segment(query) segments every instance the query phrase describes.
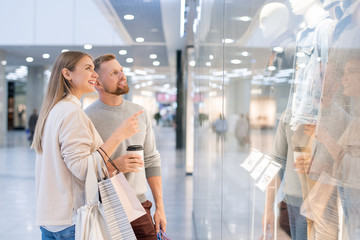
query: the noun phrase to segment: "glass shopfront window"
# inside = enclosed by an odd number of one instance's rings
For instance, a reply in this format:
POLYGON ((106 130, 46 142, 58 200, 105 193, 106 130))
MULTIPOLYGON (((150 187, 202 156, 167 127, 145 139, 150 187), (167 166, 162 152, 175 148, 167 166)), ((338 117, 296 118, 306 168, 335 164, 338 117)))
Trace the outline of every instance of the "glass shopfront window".
POLYGON ((359 176, 360 164, 359 118, 360 110, 360 47, 360 1, 348 0, 285 0, 281 1, 243 0, 197 0, 197 14, 194 24, 194 48, 188 52, 187 75, 193 82, 191 96, 194 112, 194 216, 197 239, 360 239, 360 180, 359 176))

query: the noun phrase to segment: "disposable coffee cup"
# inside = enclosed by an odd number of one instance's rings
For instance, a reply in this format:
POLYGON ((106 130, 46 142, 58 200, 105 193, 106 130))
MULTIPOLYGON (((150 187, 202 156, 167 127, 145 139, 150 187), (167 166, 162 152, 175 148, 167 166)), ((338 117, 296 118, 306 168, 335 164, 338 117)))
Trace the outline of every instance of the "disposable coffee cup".
MULTIPOLYGON (((131 145, 127 147, 127 153, 130 154, 137 154, 141 156, 141 161, 144 162, 144 158, 143 147, 140 145, 131 145)), ((138 169, 142 169, 144 167, 138 167, 138 169)))

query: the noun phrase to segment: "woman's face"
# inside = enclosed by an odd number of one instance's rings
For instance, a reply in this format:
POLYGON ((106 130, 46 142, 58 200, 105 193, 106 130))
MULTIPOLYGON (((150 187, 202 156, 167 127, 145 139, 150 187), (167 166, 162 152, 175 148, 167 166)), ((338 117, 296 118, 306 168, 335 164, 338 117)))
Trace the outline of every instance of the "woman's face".
POLYGON ((72 93, 80 99, 83 94, 89 93, 95 91, 94 87, 98 76, 96 72, 94 71, 94 67, 93 62, 91 58, 87 56, 84 56, 76 65, 74 71, 69 71, 69 75, 70 83, 74 89, 72 93))
POLYGON ((344 74, 341 80, 342 85, 344 90, 343 91, 344 95, 349 96, 360 96, 360 59, 351 59, 345 64, 344 74))

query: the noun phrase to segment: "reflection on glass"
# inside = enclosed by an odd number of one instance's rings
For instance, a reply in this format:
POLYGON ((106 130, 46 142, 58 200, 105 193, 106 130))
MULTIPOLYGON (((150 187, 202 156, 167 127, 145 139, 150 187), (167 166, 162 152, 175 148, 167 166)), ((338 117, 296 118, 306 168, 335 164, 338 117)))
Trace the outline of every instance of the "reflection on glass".
POLYGON ((194 72, 189 74, 194 78, 194 91, 193 95, 195 119, 194 196, 194 215, 197 239, 360 239, 360 192, 358 172, 360 167, 359 126, 360 102, 359 72, 360 60, 359 1, 347 0, 342 1, 332 0, 288 0, 273 2, 236 0, 232 1, 215 0, 211 1, 197 1, 201 17, 197 21, 193 56, 187 58, 194 59, 194 72), (256 149, 282 165, 282 169, 272 181, 264 193, 255 186, 264 173, 259 173, 252 179, 251 172, 239 166, 249 155, 249 149, 256 149), (238 21, 243 16, 249 16, 249 22, 238 21))

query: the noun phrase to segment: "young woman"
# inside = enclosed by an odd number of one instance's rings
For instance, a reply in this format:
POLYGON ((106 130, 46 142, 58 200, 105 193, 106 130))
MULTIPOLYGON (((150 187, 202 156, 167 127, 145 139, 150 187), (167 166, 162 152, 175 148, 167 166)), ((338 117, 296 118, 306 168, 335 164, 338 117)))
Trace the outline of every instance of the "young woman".
POLYGON ((85 53, 71 51, 60 54, 53 66, 47 90, 36 127, 32 146, 36 152, 36 181, 37 193, 36 224, 41 226, 42 240, 53 239, 74 239, 75 235, 76 210, 84 204, 84 181, 86 176, 88 159, 91 158, 95 167, 99 164, 106 165, 110 173, 115 170, 107 160, 106 154, 111 156, 119 143, 137 133, 139 129, 137 116, 143 112, 138 112, 120 124, 110 138, 104 143, 90 120, 81 108, 80 97, 86 93, 93 92, 97 77, 91 57, 85 53))

